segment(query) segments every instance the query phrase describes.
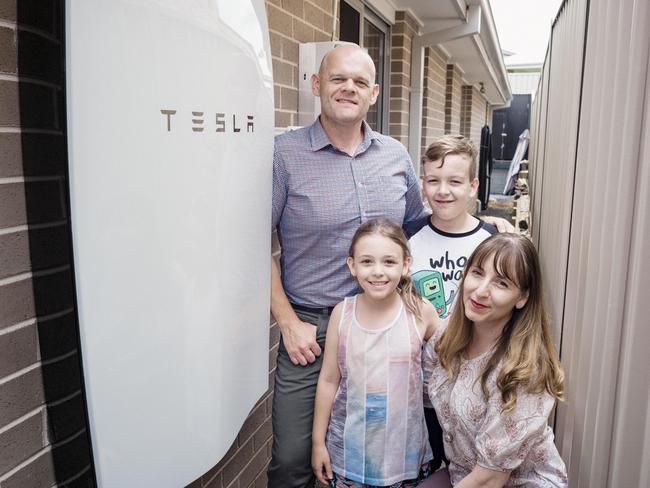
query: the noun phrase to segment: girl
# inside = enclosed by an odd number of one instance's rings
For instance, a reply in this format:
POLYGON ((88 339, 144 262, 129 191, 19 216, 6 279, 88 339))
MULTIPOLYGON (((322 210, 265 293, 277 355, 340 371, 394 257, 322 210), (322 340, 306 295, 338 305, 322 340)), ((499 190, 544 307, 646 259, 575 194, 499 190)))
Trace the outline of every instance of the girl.
POLYGON ((563 373, 551 339, 543 298, 539 262, 534 246, 527 238, 513 234, 497 234, 482 242, 469 258, 459 290, 459 299, 446 329, 439 328, 425 349, 425 374, 429 395, 442 426, 445 451, 450 461, 449 472, 454 487, 500 486, 563 487, 567 485, 566 468, 553 442, 553 434, 546 422, 556 400, 561 400, 563 393, 563 373))
POLYGON ((414 288, 409 275, 410 255, 405 235, 397 224, 383 218, 363 223, 354 235, 346 261, 364 293, 346 299, 334 308, 328 328, 323 363, 317 386, 312 439, 312 467, 319 481, 332 487, 413 487, 428 474, 428 462, 432 459, 423 413, 423 383, 421 365, 422 343, 433 334, 437 323, 437 313, 430 303, 421 299, 414 288))

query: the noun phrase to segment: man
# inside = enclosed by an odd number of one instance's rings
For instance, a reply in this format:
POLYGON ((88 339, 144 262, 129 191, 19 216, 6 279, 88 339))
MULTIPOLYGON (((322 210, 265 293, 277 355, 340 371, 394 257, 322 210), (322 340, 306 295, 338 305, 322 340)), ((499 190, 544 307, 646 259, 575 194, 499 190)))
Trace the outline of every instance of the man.
POLYGON ((347 250, 353 234, 362 221, 377 217, 388 217, 404 225, 416 228, 426 222, 427 214, 422 204, 418 183, 407 152, 399 142, 375 132, 363 120, 378 96, 379 87, 375 82, 375 69, 372 59, 358 46, 342 45, 326 54, 317 75, 311 77, 312 92, 321 99, 321 115, 313 125, 276 137, 274 158, 273 209, 273 228, 277 228, 282 251, 281 260, 282 280, 276 264, 272 259, 272 289, 271 308, 282 334, 278 353, 273 411, 274 438, 272 459, 268 474, 268 488, 306 487, 314 484, 310 463, 313 404, 329 315, 333 306, 357 288, 346 267, 347 250))

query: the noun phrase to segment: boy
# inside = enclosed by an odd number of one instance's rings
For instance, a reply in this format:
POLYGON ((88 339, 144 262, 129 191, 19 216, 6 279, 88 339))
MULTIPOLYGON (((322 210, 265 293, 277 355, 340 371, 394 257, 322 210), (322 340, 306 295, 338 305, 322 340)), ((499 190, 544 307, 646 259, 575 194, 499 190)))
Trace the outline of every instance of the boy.
MULTIPOLYGON (((476 177, 477 153, 475 146, 464 136, 446 135, 431 143, 422 158, 422 178, 423 192, 432 210, 428 225, 424 227, 409 240, 412 257, 411 273, 413 281, 420 294, 434 305, 443 323, 447 321, 457 294, 462 273, 469 256, 479 244, 498 230, 468 213, 468 201, 476 195, 479 183, 476 177)), ((429 440, 434 454, 433 469, 437 469, 444 458, 444 448, 442 440, 442 432, 434 411, 425 395, 425 416, 429 433, 429 440)))
POLYGON ((475 146, 464 136, 446 135, 433 142, 428 148, 422 158, 422 176, 423 192, 432 211, 428 224, 412 237, 409 242, 413 258, 411 268, 412 278, 421 295, 433 304, 444 323, 449 317, 464 267, 470 255, 479 244, 497 231, 494 227, 468 213, 468 201, 476 195, 479 183, 476 177, 476 166, 477 152, 475 146))

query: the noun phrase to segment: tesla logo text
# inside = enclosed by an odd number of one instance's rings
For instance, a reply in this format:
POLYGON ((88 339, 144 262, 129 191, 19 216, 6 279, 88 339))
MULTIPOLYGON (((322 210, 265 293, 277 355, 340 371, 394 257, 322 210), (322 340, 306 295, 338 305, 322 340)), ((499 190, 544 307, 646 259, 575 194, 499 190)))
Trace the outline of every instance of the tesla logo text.
MULTIPOLYGON (((240 133, 244 127, 246 133, 254 132, 254 115, 246 115, 245 119, 234 114, 218 113, 212 113, 208 114, 202 111, 192 111, 185 120, 191 120, 191 128, 193 132, 202 132, 206 131, 219 132, 229 132, 240 133)), ((171 109, 161 109, 160 111, 166 124, 166 128, 167 132, 171 132, 176 129, 177 120, 174 118, 177 114, 177 110, 171 109)))

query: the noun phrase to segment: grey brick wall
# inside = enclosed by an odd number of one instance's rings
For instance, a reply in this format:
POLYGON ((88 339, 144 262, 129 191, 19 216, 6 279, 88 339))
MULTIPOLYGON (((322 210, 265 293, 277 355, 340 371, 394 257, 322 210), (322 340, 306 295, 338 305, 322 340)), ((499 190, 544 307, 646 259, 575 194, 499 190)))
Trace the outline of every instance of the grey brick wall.
POLYGON ((87 430, 81 378, 70 253, 70 232, 67 207, 65 110, 63 92, 63 19, 62 0, 0 0, 0 488, 66 486, 93 486, 90 445, 87 430))

